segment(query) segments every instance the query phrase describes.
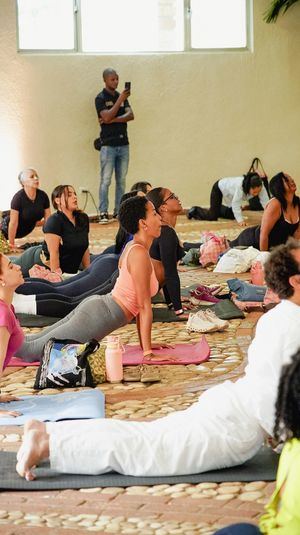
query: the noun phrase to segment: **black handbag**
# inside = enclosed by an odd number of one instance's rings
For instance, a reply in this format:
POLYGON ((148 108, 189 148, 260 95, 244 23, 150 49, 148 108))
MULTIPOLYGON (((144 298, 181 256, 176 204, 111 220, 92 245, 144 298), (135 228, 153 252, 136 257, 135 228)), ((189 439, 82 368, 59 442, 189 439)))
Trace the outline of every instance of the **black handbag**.
MULTIPOLYGON (((252 161, 249 169, 247 174, 253 172, 253 173, 258 172, 258 173, 262 180, 268 196, 270 197, 269 185, 268 181, 268 177, 265 171, 261 161, 258 157, 255 157, 252 161)), ((263 210, 263 206, 261 205, 260 200, 258 196, 257 196, 250 199, 249 200, 249 206, 250 210, 257 211, 261 211, 263 210)))

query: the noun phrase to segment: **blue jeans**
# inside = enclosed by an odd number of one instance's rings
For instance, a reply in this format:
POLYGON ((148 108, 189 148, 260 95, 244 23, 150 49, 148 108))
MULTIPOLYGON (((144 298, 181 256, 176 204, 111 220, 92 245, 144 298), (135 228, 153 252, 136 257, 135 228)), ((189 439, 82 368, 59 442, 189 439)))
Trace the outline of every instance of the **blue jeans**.
POLYGON ((238 523, 240 524, 236 524, 230 525, 215 532, 215 535, 261 535, 261 532, 257 526, 247 523, 238 523))
POLYGON ((116 188, 115 193, 115 200, 114 213, 117 213, 119 208, 120 200, 125 191, 125 183, 129 161, 129 145, 124 145, 122 146, 102 146, 100 153, 101 179, 99 193, 99 205, 100 213, 108 211, 108 190, 111 182, 113 171, 115 171, 116 188))

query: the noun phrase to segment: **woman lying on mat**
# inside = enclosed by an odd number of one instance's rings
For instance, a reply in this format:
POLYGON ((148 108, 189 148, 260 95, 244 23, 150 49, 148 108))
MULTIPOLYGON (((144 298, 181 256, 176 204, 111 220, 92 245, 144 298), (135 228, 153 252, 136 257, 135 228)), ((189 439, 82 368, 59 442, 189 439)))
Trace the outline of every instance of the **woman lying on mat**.
POLYGON ((90 264, 89 243, 88 239, 89 229, 89 223, 88 216, 83 212, 78 209, 77 196, 73 187, 69 185, 59 185, 53 191, 51 196, 52 204, 57 211, 48 218, 43 228, 45 239, 43 245, 29 248, 19 257, 12 258, 13 263, 20 265, 22 270, 23 276, 28 277, 30 268, 35 264, 44 265, 45 261, 52 272, 64 273, 77 273, 80 265, 84 268, 88 267, 90 264), (41 253, 44 258, 42 261, 41 257, 41 253))
POLYGON ((92 338, 100 340, 118 328, 124 326, 136 317, 138 331, 141 345, 145 356, 152 355, 151 348, 158 345, 151 344, 152 315, 151 298, 158 292, 158 282, 156 278, 149 254, 149 250, 153 240, 160 235, 161 227, 161 220, 152 203, 144 197, 136 196, 121 203, 119 214, 120 222, 127 232, 133 234, 133 240, 127 244, 120 258, 119 269, 119 276, 111 293, 104 295, 94 295, 84 300, 67 316, 55 324, 36 334, 28 335, 18 353, 25 361, 32 361, 40 358, 45 343, 50 337, 74 339, 84 343, 92 338))
POLYGON ((276 406, 276 414, 274 432, 274 436, 278 443, 286 441, 280 458, 275 490, 269 502, 266 506, 266 512, 259 521, 259 527, 245 523, 232 525, 217 531, 215 535, 257 535, 261 534, 272 535, 300 535, 300 490, 299 486, 300 468, 300 350, 294 356, 291 363, 283 367, 279 385, 276 406))
MULTIPOLYGON (((242 464, 258 452, 267 434, 272 435, 274 426, 274 410, 281 369, 300 348, 300 243, 293 240, 271 253, 266 269, 266 283, 284 300, 259 319, 255 336, 248 350, 248 362, 244 377, 234 382, 228 381, 210 388, 201 395, 198 401, 189 408, 150 422, 123 421, 115 419, 101 419, 52 423, 31 422, 25 429, 25 438, 19 453, 17 469, 19 474, 29 480, 34 478, 32 468, 45 458, 50 457, 51 468, 59 472, 68 473, 99 474, 113 470, 124 474, 138 476, 160 476, 190 474, 242 464)), ((135 247, 142 256, 143 249, 135 247)), ((147 219, 140 223, 148 226, 147 219)), ((150 342, 145 346, 150 352, 150 342)))
MULTIPOLYGON (((176 195, 166 188, 159 187, 153 189, 147 194, 147 198, 153 203, 162 220, 162 227, 160 236, 154 240, 150 249, 150 253, 157 278, 163 290, 166 302, 169 308, 174 310, 176 315, 183 315, 190 306, 186 303, 184 308, 182 302, 180 286, 180 281, 177 269, 178 261, 182 259, 185 254, 185 252, 179 241, 175 228, 178 216, 182 210, 182 206, 180 201, 176 195)), ((187 297, 185 301, 189 302, 187 297)))
MULTIPOLYGON (((12 304, 12 300, 13 294, 17 286, 23 282, 23 278, 20 267, 11 263, 9 259, 0 253, 0 379, 3 371, 22 343, 24 338, 23 332, 15 316, 12 304)), ((20 414, 15 411, 7 411, 1 410, 1 402, 7 402, 16 400, 15 396, 0 394, 0 417, 17 416, 20 414)))
POLYGON ((198 206, 192 207, 188 213, 188 218, 193 218, 201 220, 207 220, 211 221, 216 220, 220 217, 227 219, 235 219, 240 226, 247 225, 243 218, 242 211, 242 206, 243 202, 252 198, 258 196, 264 209, 270 199, 261 178, 257 173, 251 172, 239 177, 235 177, 223 178, 217 181, 212 187, 210 199, 210 207, 208 210, 198 206))
POLYGON ((289 237, 293 236, 298 239, 300 238, 300 231, 299 227, 300 217, 300 211, 299 198, 296 194, 297 187, 293 179, 286 173, 280 172, 272 178, 269 184, 270 190, 272 197, 263 213, 261 225, 247 228, 234 240, 230 242, 230 247, 243 246, 252 246, 262 251, 267 251, 272 247, 286 242, 289 237))

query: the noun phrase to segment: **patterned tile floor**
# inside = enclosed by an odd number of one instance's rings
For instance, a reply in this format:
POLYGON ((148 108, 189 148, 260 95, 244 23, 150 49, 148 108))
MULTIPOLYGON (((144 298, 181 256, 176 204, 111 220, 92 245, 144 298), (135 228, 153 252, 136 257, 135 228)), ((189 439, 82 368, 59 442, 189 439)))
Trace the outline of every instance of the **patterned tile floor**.
MULTIPOLYGON (((249 483, 202 483, 198 485, 183 484, 177 485, 159 485, 152 487, 106 488, 41 492, 0 492, 0 534, 12 535, 53 533, 58 534, 96 532, 100 533, 149 534, 212 534, 219 527, 231 522, 248 521, 256 523, 265 503, 273 490, 274 484, 261 481, 249 483)), ((109 417, 127 419, 146 419, 158 418, 171 412, 189 407, 205 389, 226 379, 237 379, 243 372, 246 361, 246 354, 259 314, 250 312, 244 320, 232 320, 226 332, 208 334, 207 339, 211 349, 210 360, 198 366, 161 366, 161 382, 157 384, 128 383, 112 385, 106 384, 100 385, 106 396, 106 412, 109 417)), ((33 394, 34 368, 8 368, 0 384, 3 391, 20 395, 33 394)), ((154 323, 153 328, 153 339, 182 342, 197 341, 198 335, 187 334, 184 323, 154 323)), ((116 222, 105 225, 91 224, 91 249, 95 253, 112 243, 117 227, 116 222)), ((211 283, 216 280, 226 285, 227 276, 199 268, 180 271, 182 286, 196 282, 211 283)), ((182 215, 177 230, 182 240, 198 241, 202 231, 208 229, 207 223, 189 221, 182 215)), ((0 450, 17 451, 22 435, 22 428, 0 426, 0 450)), ((209 228, 220 234, 225 234, 231 238, 239 233, 240 228, 231 221, 209 222, 209 228)), ((133 324, 119 330, 123 342, 137 343, 137 335, 133 324)), ((259 214, 247 213, 248 221, 253 224, 259 221, 259 214)), ((57 394, 52 390, 45 390, 36 395, 57 394)), ((39 238, 41 234, 39 229, 32 236, 32 240, 39 238)), ((248 280, 249 273, 242 276, 248 280)))

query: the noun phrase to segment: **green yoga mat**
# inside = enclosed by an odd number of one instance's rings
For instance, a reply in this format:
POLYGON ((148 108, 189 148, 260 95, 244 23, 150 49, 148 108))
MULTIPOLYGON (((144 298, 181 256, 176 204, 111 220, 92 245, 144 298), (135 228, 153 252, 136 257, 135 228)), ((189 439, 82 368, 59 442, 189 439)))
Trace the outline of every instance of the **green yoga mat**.
MULTIPOLYGON (((190 312, 196 312, 199 310, 204 310, 208 308, 214 312, 221 319, 227 320, 245 317, 244 313, 229 299, 224 299, 213 305, 205 306, 207 305, 201 305, 190 312)), ((186 319, 181 316, 176 316, 175 311, 170 310, 166 307, 153 307, 153 322, 169 322, 186 321, 186 319)))
POLYGON ((58 321, 59 321, 60 318, 54 317, 37 315, 31 314, 17 313, 16 315, 22 327, 43 327, 51 325, 58 321))
POLYGON ((49 465, 44 464, 35 470, 37 479, 31 482, 28 482, 18 476, 15 471, 16 457, 16 453, 0 451, 0 490, 39 490, 72 489, 98 487, 125 487, 134 486, 188 483, 197 484, 201 482, 226 482, 243 481, 247 482, 256 481, 274 481, 276 478, 276 473, 279 456, 269 448, 262 448, 257 455, 242 465, 224 469, 211 471, 200 474, 160 477, 141 477, 125 476, 113 472, 106 474, 95 476, 64 474, 59 474, 50 470, 49 465))

